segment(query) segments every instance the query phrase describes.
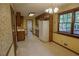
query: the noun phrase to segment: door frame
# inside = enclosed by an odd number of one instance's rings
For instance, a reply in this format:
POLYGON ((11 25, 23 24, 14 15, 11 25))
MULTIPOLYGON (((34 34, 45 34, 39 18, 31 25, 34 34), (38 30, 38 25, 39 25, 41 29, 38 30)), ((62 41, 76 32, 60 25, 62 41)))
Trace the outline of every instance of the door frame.
POLYGON ((52 42, 53 40, 53 14, 49 14, 49 42, 52 42))
POLYGON ((12 31, 13 39, 14 51, 14 55, 16 56, 17 43, 17 32, 16 19, 16 14, 15 16, 14 11, 11 5, 10 4, 11 15, 11 19, 12 31), (14 20, 14 24, 13 22, 14 20), (13 29, 13 28, 14 28, 15 29, 13 29), (13 31, 14 30, 14 33, 13 31))

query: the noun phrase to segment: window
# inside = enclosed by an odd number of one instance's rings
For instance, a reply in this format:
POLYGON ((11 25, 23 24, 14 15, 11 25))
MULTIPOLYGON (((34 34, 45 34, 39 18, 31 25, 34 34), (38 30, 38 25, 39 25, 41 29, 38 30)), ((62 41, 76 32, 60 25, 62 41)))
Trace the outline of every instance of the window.
POLYGON ((68 34, 66 35, 70 34, 69 35, 77 36, 78 38, 79 34, 79 8, 75 8, 77 9, 73 9, 62 13, 59 13, 59 22, 58 26, 59 24, 58 31, 59 33, 64 34, 68 34))
POLYGON ((59 26, 59 31, 64 32, 71 32, 71 25, 72 13, 66 13, 68 14, 64 14, 60 15, 60 19, 59 26))
POLYGON ((78 11, 76 12, 75 13, 75 17, 74 28, 74 34, 79 34, 79 11, 78 11))

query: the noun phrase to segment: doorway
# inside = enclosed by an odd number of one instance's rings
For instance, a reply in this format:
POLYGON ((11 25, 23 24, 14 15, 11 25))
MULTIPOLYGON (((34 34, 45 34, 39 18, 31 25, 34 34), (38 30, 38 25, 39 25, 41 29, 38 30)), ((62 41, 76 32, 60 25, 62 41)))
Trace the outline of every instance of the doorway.
POLYGON ((32 20, 28 20, 27 23, 27 28, 28 36, 31 36, 33 34, 31 33, 33 29, 32 26, 33 28, 32 24, 32 20))

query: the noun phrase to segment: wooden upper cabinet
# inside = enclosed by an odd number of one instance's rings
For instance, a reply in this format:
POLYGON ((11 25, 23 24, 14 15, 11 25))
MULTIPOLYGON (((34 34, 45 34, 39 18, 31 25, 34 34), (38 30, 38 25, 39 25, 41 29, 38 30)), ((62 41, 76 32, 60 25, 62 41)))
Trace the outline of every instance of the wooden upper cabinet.
POLYGON ((20 12, 16 12, 16 20, 17 26, 21 26, 21 13, 20 12))
POLYGON ((37 20, 48 20, 49 17, 50 19, 50 15, 48 13, 44 13, 36 17, 37 20))
POLYGON ((36 17, 36 26, 38 26, 38 20, 49 20, 50 18, 50 14, 47 13, 43 13, 39 15, 36 17))
POLYGON ((23 21, 24 17, 22 16, 20 16, 21 20, 20 19, 21 26, 23 23, 23 21))

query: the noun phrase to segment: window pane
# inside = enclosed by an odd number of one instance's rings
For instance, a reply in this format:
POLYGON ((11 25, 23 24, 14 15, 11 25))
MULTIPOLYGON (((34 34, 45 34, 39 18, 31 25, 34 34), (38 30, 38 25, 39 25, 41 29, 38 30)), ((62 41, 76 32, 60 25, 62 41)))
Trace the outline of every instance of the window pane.
POLYGON ((64 23, 63 26, 63 31, 67 32, 66 31, 66 23, 64 23))
POLYGON ((68 18, 72 18, 72 13, 68 13, 68 18))
POLYGON ((75 13, 75 18, 74 29, 74 34, 79 34, 79 11, 78 11, 76 12, 75 13))
POLYGON ((66 27, 66 31, 69 32, 71 31, 71 23, 67 23, 66 27))
POLYGON ((71 32, 71 25, 72 13, 68 13, 66 14, 60 15, 60 20, 59 31, 67 32, 71 32))
POLYGON ((79 12, 78 10, 75 14, 75 22, 79 22, 79 12))
POLYGON ((65 31, 66 33, 66 24, 65 23, 61 23, 59 26, 59 31, 65 31))
POLYGON ((68 17, 67 15, 68 19, 67 22, 71 22, 72 18, 72 13, 68 13, 68 17))
POLYGON ((59 31, 63 31, 62 26, 64 24, 60 23, 59 26, 59 31))
POLYGON ((60 15, 60 23, 62 23, 64 18, 63 15, 60 15))
POLYGON ((74 34, 79 34, 79 23, 75 23, 74 26, 74 34))
POLYGON ((67 18, 67 14, 64 14, 64 20, 62 21, 67 22, 68 21, 67 18))

